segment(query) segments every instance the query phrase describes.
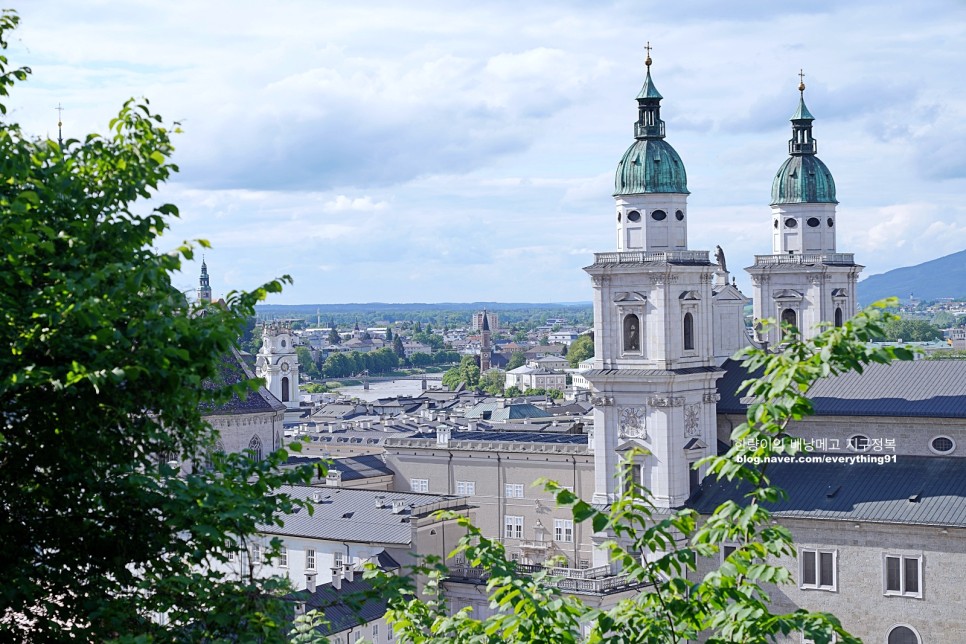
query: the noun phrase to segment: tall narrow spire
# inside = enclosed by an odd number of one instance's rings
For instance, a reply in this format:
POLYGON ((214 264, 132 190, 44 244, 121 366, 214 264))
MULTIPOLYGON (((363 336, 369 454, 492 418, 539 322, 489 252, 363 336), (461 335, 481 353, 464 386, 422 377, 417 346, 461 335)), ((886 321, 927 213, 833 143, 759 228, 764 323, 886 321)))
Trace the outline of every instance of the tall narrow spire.
POLYGON ((58 111, 58 144, 61 149, 63 149, 62 126, 62 113, 64 109, 59 102, 58 105, 55 109, 58 111))
POLYGON ((204 302, 210 302, 212 297, 208 272, 205 260, 203 255, 203 259, 201 267, 198 292, 198 300, 204 302))
POLYGON ((647 55, 645 60, 646 70, 646 76, 644 84, 637 97, 639 116, 638 120, 635 124, 635 138, 640 140, 647 139, 664 138, 665 134, 664 122, 660 119, 660 102, 662 97, 652 79, 650 69, 652 64, 652 60, 650 55, 651 47, 648 40, 646 47, 647 55))

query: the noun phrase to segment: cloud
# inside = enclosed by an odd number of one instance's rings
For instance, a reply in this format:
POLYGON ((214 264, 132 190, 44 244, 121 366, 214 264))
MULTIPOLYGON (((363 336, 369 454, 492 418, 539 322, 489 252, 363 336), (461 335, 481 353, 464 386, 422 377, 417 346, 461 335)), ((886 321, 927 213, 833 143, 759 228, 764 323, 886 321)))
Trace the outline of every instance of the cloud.
POLYGON ((322 208, 328 212, 358 211, 363 212, 371 212, 383 210, 389 205, 384 201, 374 201, 370 196, 351 198, 344 195, 339 195, 334 199, 326 202, 322 208))

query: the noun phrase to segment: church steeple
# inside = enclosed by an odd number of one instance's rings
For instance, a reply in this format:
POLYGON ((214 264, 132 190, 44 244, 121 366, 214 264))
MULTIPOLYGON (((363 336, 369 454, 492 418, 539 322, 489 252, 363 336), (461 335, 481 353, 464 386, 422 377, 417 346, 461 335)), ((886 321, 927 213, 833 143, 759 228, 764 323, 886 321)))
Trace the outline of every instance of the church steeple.
POLYGON ((791 118, 792 128, 792 138, 789 142, 789 154, 794 155, 815 155, 817 151, 817 143, 812 135, 812 123, 814 119, 804 102, 804 95, 805 85, 803 81, 804 74, 801 69, 799 73, 800 79, 798 89, 800 93, 800 100, 797 109, 791 118))
POLYGON ((212 297, 207 266, 203 257, 199 281, 198 296, 199 302, 210 302, 212 297))
POLYGON ((665 125, 660 116, 660 102, 662 97, 652 79, 650 69, 652 62, 650 55, 651 46, 648 41, 646 46, 647 54, 645 62, 647 71, 644 84, 637 97, 639 116, 635 126, 635 138, 639 140, 652 139, 663 139, 665 135, 665 125))

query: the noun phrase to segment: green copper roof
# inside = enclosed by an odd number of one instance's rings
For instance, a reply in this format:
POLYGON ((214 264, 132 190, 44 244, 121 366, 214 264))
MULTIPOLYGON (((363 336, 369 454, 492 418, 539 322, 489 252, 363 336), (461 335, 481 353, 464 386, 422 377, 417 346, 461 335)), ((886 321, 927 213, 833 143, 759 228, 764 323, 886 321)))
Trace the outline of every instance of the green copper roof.
POLYGON ((791 156, 785 161, 778 171, 773 182, 771 204, 798 203, 837 203, 834 181, 830 172, 823 162, 815 155, 806 154, 791 156))
POLYGON ((663 97, 658 91, 651 77, 649 67, 643 87, 637 97, 637 99, 662 99, 663 97))
POLYGON ((685 168, 677 152, 664 139, 643 139, 635 141, 628 149, 619 163, 615 178, 615 196, 648 193, 677 193, 688 194, 685 168))
POLYGON ((798 107, 796 111, 791 118, 792 121, 799 120, 814 120, 814 118, 805 105, 803 97, 801 97, 798 107))

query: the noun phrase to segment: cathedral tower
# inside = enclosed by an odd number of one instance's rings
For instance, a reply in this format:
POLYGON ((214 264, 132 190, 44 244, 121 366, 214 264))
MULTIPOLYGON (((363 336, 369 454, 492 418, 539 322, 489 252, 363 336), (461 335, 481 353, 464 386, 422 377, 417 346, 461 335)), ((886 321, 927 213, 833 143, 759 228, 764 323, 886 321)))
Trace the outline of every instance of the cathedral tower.
POLYGON ((199 281, 199 287, 197 291, 198 302, 211 302, 212 296, 209 280, 208 270, 205 262, 203 258, 199 281))
POLYGON ((632 477, 650 490, 658 507, 680 507, 698 486, 702 474, 690 468, 696 460, 713 453, 716 437, 716 380, 724 373, 715 366, 712 331, 712 291, 715 269, 707 252, 687 249, 687 185, 685 168, 677 152, 665 141, 664 123, 660 118, 661 97, 650 74, 651 59, 648 55, 646 80, 638 98, 638 119, 634 127, 635 139, 618 165, 615 180, 617 252, 595 253, 594 263, 584 269, 593 281, 595 318, 595 354, 592 368, 583 374, 593 387, 595 410, 593 445, 595 456, 595 503, 614 502, 625 483, 616 474, 627 450, 637 446, 648 451, 632 465, 632 477))
MULTIPOLYGON (((754 316, 756 320, 771 318, 797 327, 805 339, 821 331, 820 323, 825 322, 839 326, 856 312, 856 282, 862 267, 855 264, 853 254, 836 252, 836 189, 831 173, 817 155, 817 144, 812 131, 813 117, 804 103, 804 82, 799 83, 800 98, 798 107, 791 118, 792 137, 789 143, 789 156, 774 176, 771 199, 772 255, 756 255, 755 265, 746 269, 751 274, 754 286, 754 316)), ((774 344, 781 341, 782 329, 774 327, 762 333, 760 339, 774 344)))
POLYGON ((486 310, 484 309, 482 316, 481 339, 480 362, 480 370, 481 374, 489 370, 491 366, 492 353, 491 340, 491 333, 486 310))
POLYGON ((266 322, 263 328, 263 343, 256 357, 256 375, 265 379, 265 387, 289 409, 297 409, 299 405, 299 364, 296 353, 294 336, 287 325, 266 322))

